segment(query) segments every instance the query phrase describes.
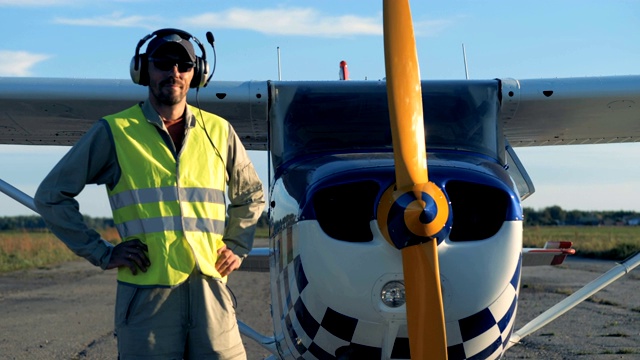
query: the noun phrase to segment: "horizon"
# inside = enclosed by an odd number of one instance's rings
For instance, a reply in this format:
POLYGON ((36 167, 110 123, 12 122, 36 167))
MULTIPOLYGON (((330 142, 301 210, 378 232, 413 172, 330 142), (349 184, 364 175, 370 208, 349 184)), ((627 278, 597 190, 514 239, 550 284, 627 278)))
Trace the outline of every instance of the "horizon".
MULTIPOLYGON (((563 212, 568 213, 578 211, 576 212, 589 213, 598 213, 596 214, 605 213, 614 213, 621 212, 628 213, 631 215, 640 215, 640 211, 628 210, 591 210, 569 209, 562 208, 560 207, 563 212)), ((6 218, 25 217, 39 217, 39 215, 32 212, 32 214, 8 215, 0 215, 0 219, 6 218)), ((529 209, 530 210, 537 213, 541 213, 550 208, 559 207, 558 205, 553 205, 546 207, 537 209, 529 207, 523 206, 523 210, 529 209)), ((88 217, 94 219, 112 219, 112 216, 107 215, 105 216, 97 216, 85 215, 88 217)), ((263 209, 263 214, 267 214, 267 210, 266 207, 264 211, 263 209)))

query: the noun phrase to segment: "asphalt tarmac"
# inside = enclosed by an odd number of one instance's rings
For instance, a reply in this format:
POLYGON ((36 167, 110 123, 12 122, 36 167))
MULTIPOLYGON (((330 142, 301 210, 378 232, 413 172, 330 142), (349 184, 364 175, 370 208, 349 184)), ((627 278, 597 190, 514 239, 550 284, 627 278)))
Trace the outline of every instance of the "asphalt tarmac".
MULTIPOLYGON (((49 268, 10 273, 0 276, 0 359, 117 359, 116 342, 113 333, 113 313, 116 280, 114 271, 101 271, 82 259, 49 268)), ((590 299, 563 315, 559 319, 525 339, 506 353, 504 359, 640 359, 640 270, 636 269, 590 299)), ((517 314, 517 328, 613 266, 614 262, 574 259, 559 267, 526 267, 523 272, 521 293, 517 314)), ((269 273, 235 272, 228 281, 238 301, 237 317, 263 334, 271 334, 269 287, 269 273)), ((249 339, 244 339, 249 360, 262 359, 270 354, 249 339)))

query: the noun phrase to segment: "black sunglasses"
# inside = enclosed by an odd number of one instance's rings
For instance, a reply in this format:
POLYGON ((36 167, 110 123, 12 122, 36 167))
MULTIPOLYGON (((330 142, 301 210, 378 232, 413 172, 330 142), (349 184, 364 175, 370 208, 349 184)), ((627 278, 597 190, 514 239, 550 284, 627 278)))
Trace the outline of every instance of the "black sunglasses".
POLYGON ((163 71, 167 71, 172 70, 174 66, 178 66, 178 71, 182 73, 190 71, 194 67, 194 63, 189 61, 183 61, 164 59, 150 59, 151 61, 157 69, 163 71))

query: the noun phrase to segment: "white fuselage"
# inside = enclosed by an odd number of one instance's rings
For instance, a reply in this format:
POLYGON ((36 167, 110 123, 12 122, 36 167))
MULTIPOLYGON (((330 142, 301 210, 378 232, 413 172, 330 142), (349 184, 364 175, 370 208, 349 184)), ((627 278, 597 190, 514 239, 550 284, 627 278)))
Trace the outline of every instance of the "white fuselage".
MULTIPOLYGON (((381 299, 381 288, 390 281, 403 281, 402 253, 384 239, 374 218, 370 221, 369 227, 373 236, 371 241, 357 242, 337 240, 327 235, 317 219, 289 216, 289 222, 283 221, 274 230, 271 239, 271 289, 273 318, 277 344, 282 359, 370 358, 393 359, 410 359, 405 305, 394 308, 385 305, 381 299)), ((492 359, 501 357, 514 325, 520 277, 522 242, 522 219, 504 220, 495 234, 485 239, 472 241, 453 241, 447 237, 438 246, 441 280, 447 332, 449 359, 462 359, 473 358, 492 359)), ((284 197, 281 190, 275 201, 276 206, 293 208, 293 199, 284 197)), ((275 189, 284 190, 284 186, 276 184, 275 189)))

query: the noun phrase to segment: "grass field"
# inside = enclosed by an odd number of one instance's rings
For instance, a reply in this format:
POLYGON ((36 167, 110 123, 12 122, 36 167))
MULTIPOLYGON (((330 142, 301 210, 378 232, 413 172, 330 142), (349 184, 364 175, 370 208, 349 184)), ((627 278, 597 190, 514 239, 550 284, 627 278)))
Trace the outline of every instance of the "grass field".
MULTIPOLYGON (((640 226, 584 227, 553 226, 549 227, 525 227, 524 234, 524 247, 542 247, 548 241, 569 241, 573 242, 578 256, 615 260, 622 260, 640 250, 640 226)), ((0 273, 31 268, 42 268, 78 258, 68 248, 52 234, 48 232, 14 232, 0 232, 0 273)), ((118 242, 118 235, 114 228, 101 231, 102 237, 114 243, 118 242)), ((257 230, 256 237, 263 238, 268 237, 268 228, 257 230)))
MULTIPOLYGON (((12 231, 10 232, 0 232, 0 273, 24 269, 37 268, 43 268, 63 262, 77 259, 78 257, 74 254, 59 240, 51 232, 42 232, 12 231)), ((118 236, 115 229, 108 229, 101 232, 102 237, 113 242, 118 241, 118 236)))
POLYGON ((576 255, 582 257, 615 260, 622 260, 640 251, 640 226, 549 226, 541 227, 525 227, 523 237, 523 243, 525 247, 543 247, 546 241, 569 241, 573 242, 573 246, 576 250, 576 255))

